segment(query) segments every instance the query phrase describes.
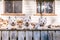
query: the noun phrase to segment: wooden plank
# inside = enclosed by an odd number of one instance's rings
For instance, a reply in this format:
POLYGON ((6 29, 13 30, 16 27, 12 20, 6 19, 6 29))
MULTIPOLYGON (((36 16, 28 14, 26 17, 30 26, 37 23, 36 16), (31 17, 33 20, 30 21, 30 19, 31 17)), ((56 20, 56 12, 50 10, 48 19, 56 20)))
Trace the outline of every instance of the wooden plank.
POLYGON ((56 31, 55 40, 60 40, 60 31, 56 31))
POLYGON ((40 40, 40 31, 34 31, 33 34, 33 39, 36 40, 40 40))
POLYGON ((46 29, 30 29, 32 30, 28 29, 0 29, 0 31, 60 31, 60 27, 59 29, 55 29, 54 27, 54 29, 48 28, 46 29))
POLYGON ((55 31, 49 31, 48 34, 49 40, 54 40, 55 38, 55 31))
POLYGON ((25 16, 25 14, 19 13, 5 13, 0 15, 4 16, 25 16))
POLYGON ((2 31, 2 40, 9 40, 9 32, 7 31, 2 31))
POLYGON ((1 40, 1 30, 0 32, 0 40, 1 40))
POLYGON ((17 31, 10 31, 10 40, 17 40, 17 31))
MULTIPOLYGON (((42 16, 58 16, 54 13, 42 13, 42 16)), ((35 16, 41 16, 41 14, 40 13, 36 13, 36 14, 33 15, 35 16)))
POLYGON ((18 31, 18 40, 24 40, 25 34, 25 32, 23 31, 18 31))
POLYGON ((26 31, 26 40, 32 40, 32 31, 26 31))
POLYGON ((41 31, 41 40, 48 40, 48 37, 47 34, 48 36, 47 31, 41 31))
POLYGON ((56 31, 54 31, 52 32, 53 36, 53 40, 56 40, 56 31))

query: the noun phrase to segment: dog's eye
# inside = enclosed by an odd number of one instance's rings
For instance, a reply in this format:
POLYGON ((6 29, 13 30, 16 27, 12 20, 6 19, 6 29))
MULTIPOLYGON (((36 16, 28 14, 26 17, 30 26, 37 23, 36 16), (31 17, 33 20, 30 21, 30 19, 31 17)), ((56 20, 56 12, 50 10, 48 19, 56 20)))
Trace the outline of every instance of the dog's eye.
POLYGON ((28 21, 29 21, 29 20, 28 19, 28 21))
POLYGON ((25 21, 26 21, 26 20, 25 19, 25 21))

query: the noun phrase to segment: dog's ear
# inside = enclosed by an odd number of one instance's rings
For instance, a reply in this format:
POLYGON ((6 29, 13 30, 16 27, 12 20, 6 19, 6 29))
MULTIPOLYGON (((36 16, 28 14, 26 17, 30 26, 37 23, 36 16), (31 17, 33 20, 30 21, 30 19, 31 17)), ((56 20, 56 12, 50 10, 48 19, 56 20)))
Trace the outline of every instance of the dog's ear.
POLYGON ((16 19, 15 16, 11 16, 13 17, 10 17, 11 22, 15 22, 16 19))

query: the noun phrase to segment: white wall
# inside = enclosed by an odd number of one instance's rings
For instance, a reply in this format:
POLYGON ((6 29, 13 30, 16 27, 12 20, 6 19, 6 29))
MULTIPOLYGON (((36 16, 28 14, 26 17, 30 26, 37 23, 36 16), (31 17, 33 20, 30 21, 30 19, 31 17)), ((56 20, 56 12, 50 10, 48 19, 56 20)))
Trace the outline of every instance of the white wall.
POLYGON ((55 17, 56 21, 55 20, 55 25, 58 24, 60 25, 60 0, 55 0, 55 14, 58 16, 55 17))
POLYGON ((36 13, 36 0, 23 0, 22 5, 23 3, 22 7, 23 5, 23 10, 22 10, 24 14, 32 14, 36 13))
POLYGON ((0 0, 0 14, 4 13, 4 7, 3 0, 0 0))
POLYGON ((59 17, 60 15, 60 1, 59 0, 55 0, 55 15, 56 13, 59 17))

